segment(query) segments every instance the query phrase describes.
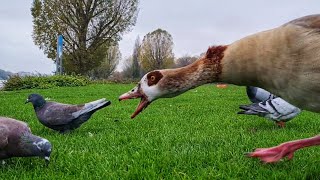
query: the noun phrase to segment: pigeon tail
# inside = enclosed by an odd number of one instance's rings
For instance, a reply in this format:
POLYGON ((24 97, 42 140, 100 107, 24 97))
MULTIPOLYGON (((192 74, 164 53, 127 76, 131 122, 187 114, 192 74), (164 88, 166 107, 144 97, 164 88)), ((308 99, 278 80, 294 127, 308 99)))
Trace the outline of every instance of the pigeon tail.
POLYGON ((264 109, 260 107, 258 103, 253 103, 255 104, 247 105, 240 105, 240 107, 238 107, 244 111, 241 111, 237 113, 239 114, 255 115, 261 116, 265 116, 268 113, 270 113, 264 109))
POLYGON ((91 112, 91 114, 96 111, 107 106, 111 104, 111 102, 106 100, 107 99, 103 98, 101 99, 87 103, 84 105, 82 109, 76 112, 72 113, 72 115, 74 118, 78 118, 78 117, 87 113, 91 112))

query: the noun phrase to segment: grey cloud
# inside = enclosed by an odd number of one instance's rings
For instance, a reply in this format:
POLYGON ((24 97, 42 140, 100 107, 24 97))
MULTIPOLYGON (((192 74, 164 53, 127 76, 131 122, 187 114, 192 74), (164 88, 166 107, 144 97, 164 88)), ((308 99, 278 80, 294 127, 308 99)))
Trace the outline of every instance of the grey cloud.
MULTIPOLYGON (((134 26, 132 31, 124 35, 123 39, 120 43, 120 47, 123 58, 127 57, 132 53, 135 40, 138 34, 142 40, 144 35, 158 28, 162 28, 168 31, 173 36, 174 44, 174 52, 177 57, 187 54, 192 55, 197 55, 205 51, 210 45, 231 43, 236 40, 250 34, 276 27, 295 18, 311 14, 316 14, 320 12, 319 0, 311 0, 307 1, 295 0, 266 0, 246 1, 226 0, 222 1, 208 0, 140 0, 140 10, 136 26, 134 26)), ((0 35, 1 42, 0 47, 1 60, 0 61, 0 69, 15 71, 36 71, 49 73, 54 70, 54 64, 42 54, 44 53, 36 47, 32 41, 31 35, 32 31, 32 18, 30 12, 32 1, 12 0, 10 1, 4 1, 0 7, 0 24, 1 28, 0 35)))

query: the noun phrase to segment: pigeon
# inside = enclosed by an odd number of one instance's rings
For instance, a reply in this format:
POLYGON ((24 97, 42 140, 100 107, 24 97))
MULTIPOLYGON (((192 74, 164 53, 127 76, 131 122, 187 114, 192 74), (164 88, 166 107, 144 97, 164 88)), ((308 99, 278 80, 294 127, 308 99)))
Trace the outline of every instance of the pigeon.
POLYGON ((247 86, 246 91, 249 98, 252 103, 253 104, 245 105, 240 105, 239 109, 244 110, 237 113, 239 114, 256 115, 267 118, 275 122, 280 127, 285 127, 285 122, 286 122, 292 119, 298 115, 301 111, 300 109, 292 105, 281 98, 276 96, 269 92, 261 88, 251 86, 247 86))
POLYGON ((13 157, 28 157, 37 156, 45 159, 48 165, 50 160, 50 156, 52 148, 51 144, 48 140, 38 136, 33 135, 30 129, 26 123, 21 121, 10 118, 4 117, 0 117, 0 159, 4 165, 4 160, 13 157))
POLYGON ((64 104, 56 102, 47 102, 41 95, 37 94, 30 94, 25 104, 31 102, 34 108, 37 117, 40 122, 45 126, 52 129, 60 132, 61 133, 65 133, 80 127, 80 126, 90 118, 92 114, 98 110, 103 108, 111 104, 111 102, 106 100, 105 98, 79 105, 64 104))

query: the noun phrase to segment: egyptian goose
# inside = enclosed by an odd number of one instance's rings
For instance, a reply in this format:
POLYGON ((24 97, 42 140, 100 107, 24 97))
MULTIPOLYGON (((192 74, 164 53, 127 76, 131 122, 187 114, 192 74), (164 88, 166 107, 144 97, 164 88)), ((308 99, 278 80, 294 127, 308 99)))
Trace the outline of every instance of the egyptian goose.
POLYGON ((285 127, 285 122, 286 122, 292 119, 298 115, 301 111, 300 109, 292 105, 281 98, 276 96, 269 92, 263 89, 256 87, 251 86, 247 86, 246 89, 247 94, 250 100, 253 104, 245 105, 240 105, 239 109, 243 109, 237 114, 256 115, 267 118, 275 122, 280 127, 285 127))
MULTIPOLYGON (((207 83, 217 82, 221 82, 243 86, 255 86, 265 89, 299 108, 315 112, 320 112, 320 22, 320 15, 310 15, 289 22, 276 28, 251 35, 227 45, 210 47, 207 51, 205 55, 190 65, 181 68, 173 69, 154 70, 144 75, 138 85, 128 92, 120 96, 119 100, 138 98, 142 98, 136 110, 131 117, 133 118, 137 115, 153 101, 159 98, 167 98, 174 97, 191 89, 207 83)), ((270 148, 258 149, 254 152, 247 154, 251 157, 256 157, 267 163, 279 161, 282 158, 287 156, 292 159, 294 153, 297 149, 320 144, 320 135, 313 138, 287 142, 275 147, 270 148)))

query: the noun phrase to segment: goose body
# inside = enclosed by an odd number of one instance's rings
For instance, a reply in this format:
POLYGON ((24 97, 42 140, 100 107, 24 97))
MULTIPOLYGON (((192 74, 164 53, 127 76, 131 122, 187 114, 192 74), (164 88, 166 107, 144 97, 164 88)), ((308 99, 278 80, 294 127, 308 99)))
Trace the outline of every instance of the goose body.
POLYGON ((263 88, 276 95, 279 96, 288 102, 300 108, 316 112, 320 111, 320 49, 320 15, 312 15, 295 20, 285 24, 277 28, 255 34, 237 41, 229 46, 224 53, 224 57, 221 62, 223 69, 221 76, 221 80, 238 85, 251 85, 263 88))
MULTIPOLYGON (((273 29, 261 32, 248 36, 228 45, 210 47, 207 51, 205 55, 190 65, 181 68, 173 69, 154 70, 146 74, 141 80, 136 87, 120 96, 119 100, 138 98, 142 98, 136 110, 131 117, 134 118, 153 101, 159 98, 167 98, 176 96, 191 89, 207 83, 220 82, 244 86, 251 86, 260 87, 281 98, 287 102, 299 108, 315 112, 320 112, 320 15, 310 15, 291 21, 273 29)), ((275 162, 293 152, 294 150, 308 146, 320 144, 320 136, 302 141, 295 141, 295 143, 286 143, 274 149, 264 149, 263 153, 259 154, 250 154, 251 157, 257 157, 266 162, 275 162), (271 151, 277 155, 270 157, 271 151), (282 152, 289 149, 289 153, 282 152), (296 148, 290 148, 294 144, 296 148)))

